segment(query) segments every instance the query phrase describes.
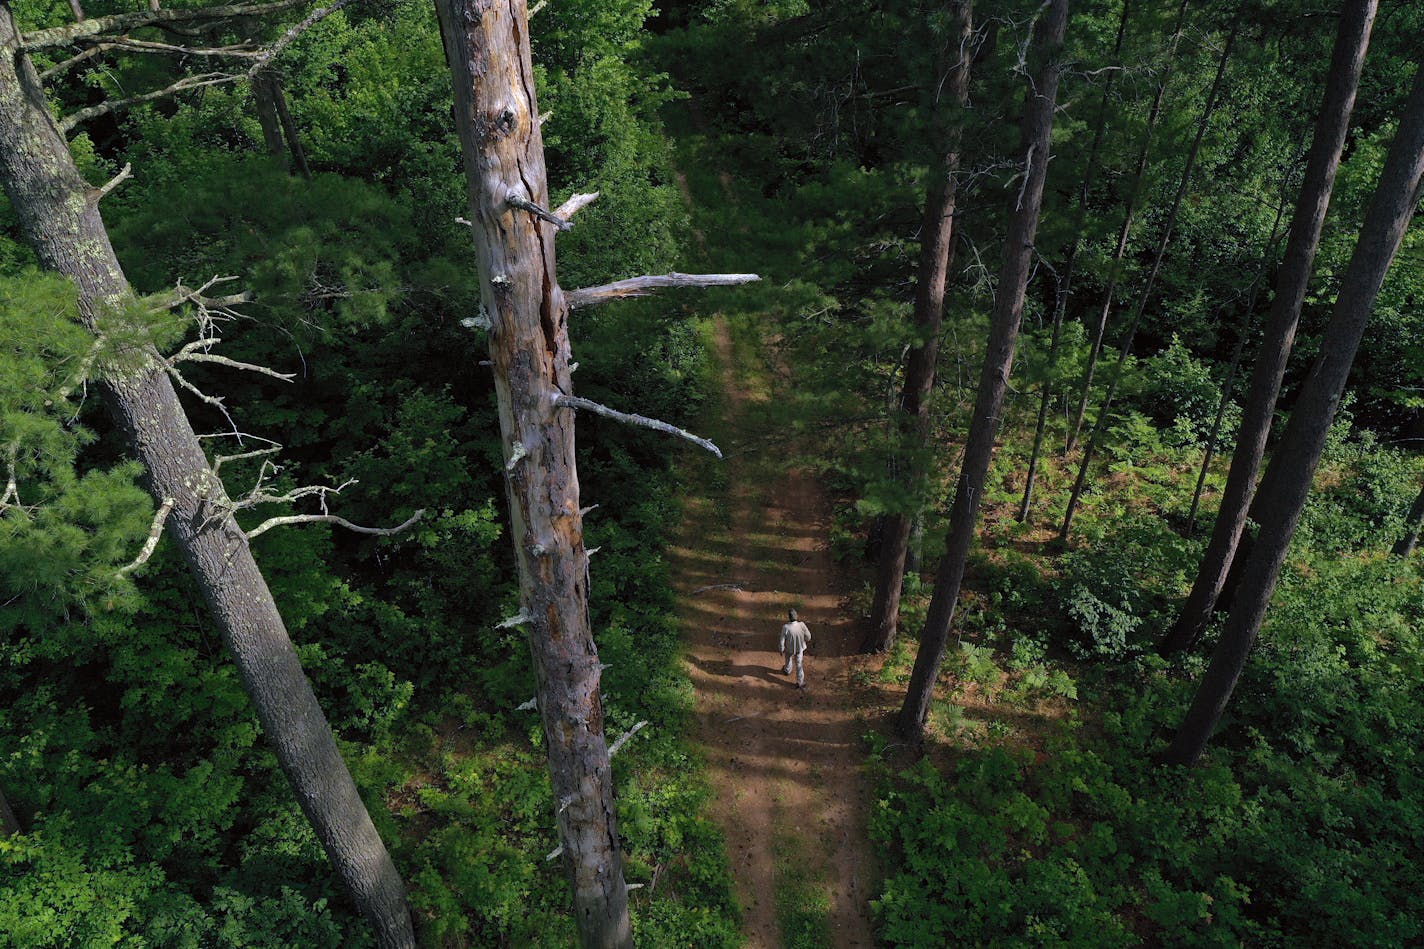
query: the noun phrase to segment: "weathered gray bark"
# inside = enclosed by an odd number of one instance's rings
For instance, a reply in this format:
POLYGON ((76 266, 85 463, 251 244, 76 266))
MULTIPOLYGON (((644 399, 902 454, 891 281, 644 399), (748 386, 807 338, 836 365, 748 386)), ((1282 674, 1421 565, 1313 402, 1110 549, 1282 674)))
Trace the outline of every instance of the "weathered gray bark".
POLYGON ((489 339, 506 465, 506 491, 520 575, 522 609, 538 685, 538 704, 546 739, 564 865, 572 885, 576 922, 582 946, 603 949, 633 945, 600 692, 600 667, 587 613, 588 557, 584 547, 574 447, 574 410, 557 405, 559 397, 572 395, 567 327, 569 306, 555 276, 555 226, 512 202, 549 208, 544 155, 539 125, 525 0, 435 0, 455 92, 455 121, 462 147, 483 305, 490 323, 489 339))
POLYGON ((1243 581, 1217 646, 1182 725, 1162 757, 1164 764, 1196 765, 1224 711, 1259 631, 1300 517, 1375 299, 1419 204, 1424 168, 1424 69, 1418 69, 1407 105, 1342 282, 1329 324, 1322 339, 1321 354, 1306 379, 1269 468, 1272 493, 1261 497, 1260 533, 1244 567, 1243 581))
POLYGON ((921 737, 953 619, 977 520, 977 513, 992 456, 1034 254, 1034 244, 1050 153, 1050 140, 1061 65, 1059 61, 1068 15, 1068 0, 1050 0, 1035 25, 1031 50, 1032 63, 1022 127, 1022 147, 1025 155, 1022 184, 1011 204, 992 322, 963 461, 950 514, 950 525, 945 554, 940 566, 906 699, 896 723, 901 734, 913 740, 921 737))
POLYGON ((1101 311, 1093 327, 1089 356, 1080 385, 1080 394, 1077 406, 1069 425, 1064 453, 1071 453, 1076 446, 1086 414, 1097 364, 1101 356, 1102 346, 1134 219, 1137 200, 1141 193, 1156 125, 1161 113, 1164 96, 1176 58, 1176 50, 1183 33, 1187 8, 1189 0, 1182 0, 1167 51, 1167 58, 1159 77, 1139 151, 1134 173, 1108 274, 1108 283, 1101 311))
POLYGON ((1349 0, 1341 15, 1321 108, 1271 310, 1248 389, 1237 443, 1210 541, 1200 563, 1199 572, 1179 618, 1158 649, 1164 655, 1192 646, 1199 640, 1221 596, 1247 520, 1280 389, 1289 358, 1337 172, 1377 6, 1376 0, 1349 0))
MULTIPOLYGON (((236 521, 222 510, 225 497, 154 349, 140 347, 106 359, 99 369, 101 395, 132 450, 145 467, 148 486, 154 498, 175 501, 165 527, 188 564, 235 663, 267 737, 301 805, 355 903, 374 928, 382 946, 406 947, 414 944, 403 885, 369 817, 299 662, 274 602, 236 521)), ((92 189, 82 180, 50 111, 34 69, 20 45, 9 5, 0 0, 0 178, 26 236, 45 266, 71 279, 77 287, 80 313, 87 326, 99 333, 135 297, 113 252, 92 189)))
POLYGON ((1424 487, 1416 497, 1406 518, 1405 532, 1392 548, 1392 555, 1399 557, 1407 557, 1412 554, 1417 544, 1421 529, 1424 525, 1424 487))
POLYGON ((1105 431, 1116 390, 1121 381, 1126 361, 1131 352, 1137 329, 1155 288, 1155 283, 1175 226, 1176 219, 1187 190, 1201 144, 1215 109, 1236 35, 1234 27, 1224 46, 1195 137, 1188 153, 1176 193, 1157 246, 1148 277, 1125 333, 1111 379, 1098 411, 1094 426, 1084 450, 1059 534, 1059 541, 1067 541, 1076 509, 1086 484, 1087 474, 1096 449, 1105 431))
MULTIPOLYGON (((952 115, 939 118, 944 125, 941 166, 928 194, 921 226, 921 240, 913 321, 920 344, 911 348, 898 409, 894 413, 894 431, 899 443, 922 447, 928 436, 928 399, 933 388, 948 271, 953 255, 953 225, 958 185, 959 152, 962 124, 961 111, 967 106, 972 32, 972 7, 969 0, 952 0, 949 10, 957 26, 951 47, 955 60, 943 82, 952 115)), ((903 582, 915 513, 907 511, 890 514, 886 519, 867 637, 862 645, 862 652, 882 652, 888 649, 896 636, 903 582)), ((897 474, 914 497, 923 491, 913 463, 905 463, 897 474)))

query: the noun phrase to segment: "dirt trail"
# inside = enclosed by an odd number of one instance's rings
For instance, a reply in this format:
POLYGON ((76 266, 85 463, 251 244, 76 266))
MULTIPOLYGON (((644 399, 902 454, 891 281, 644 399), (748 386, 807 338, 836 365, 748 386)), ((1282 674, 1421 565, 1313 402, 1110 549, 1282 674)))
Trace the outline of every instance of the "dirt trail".
POLYGON ((689 492, 680 542, 669 551, 695 694, 696 738, 703 744, 714 795, 711 811, 725 831, 749 948, 764 949, 793 945, 874 946, 868 902, 875 892, 876 870, 866 834, 868 795, 851 672, 855 669, 856 630, 842 607, 843 581, 829 550, 829 503, 820 485, 807 473, 783 469, 776 440, 748 425, 748 407, 768 394, 755 391, 737 369, 726 321, 718 320, 715 336, 726 398, 721 437, 727 454, 725 491, 689 492), (793 676, 781 675, 776 639, 787 608, 796 607, 814 634, 806 665, 807 690, 797 691, 793 676))

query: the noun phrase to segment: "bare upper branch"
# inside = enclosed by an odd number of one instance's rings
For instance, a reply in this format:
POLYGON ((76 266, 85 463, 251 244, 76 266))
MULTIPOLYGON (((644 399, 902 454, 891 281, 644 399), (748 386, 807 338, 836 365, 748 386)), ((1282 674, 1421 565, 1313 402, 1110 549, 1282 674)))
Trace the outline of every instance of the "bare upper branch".
POLYGON ((639 415, 621 412, 590 400, 568 395, 560 394, 555 398, 555 404, 574 409, 591 411, 602 416, 621 422, 670 434, 683 438, 696 444, 715 455, 719 459, 723 457, 721 450, 711 441, 659 420, 639 415))
POLYGON ((124 110, 138 104, 167 97, 186 90, 235 82, 243 78, 241 74, 217 73, 206 73, 181 79, 161 89, 120 100, 107 101, 77 111, 58 121, 61 131, 68 132, 81 123, 97 117, 124 110))
POLYGON ((336 515, 324 514, 290 515, 271 518, 250 531, 246 532, 246 537, 250 540, 275 527, 287 525, 319 522, 332 523, 354 532, 370 535, 385 536, 393 535, 405 530, 420 520, 424 513, 424 509, 419 509, 410 518, 398 525, 388 528, 375 528, 358 525, 336 515))
POLYGON ((574 290, 565 295, 571 309, 620 299, 644 296, 655 290, 682 287, 705 287, 738 285, 759 281, 761 276, 754 274, 685 274, 673 272, 665 275, 651 275, 635 277, 605 285, 574 290))
POLYGON ((175 504, 175 498, 168 497, 164 499, 153 520, 146 541, 137 557, 131 562, 117 571, 117 576, 122 576, 134 571, 148 561, 153 553, 161 536, 164 525, 175 504))
POLYGON ((180 23, 196 23, 209 24, 216 21, 245 17, 257 17, 279 12, 302 5, 309 0, 273 0, 273 2, 257 4, 238 4, 186 9, 153 9, 86 19, 72 24, 34 32, 26 35, 21 45, 24 50, 31 51, 68 45, 88 37, 120 35, 141 27, 180 23))

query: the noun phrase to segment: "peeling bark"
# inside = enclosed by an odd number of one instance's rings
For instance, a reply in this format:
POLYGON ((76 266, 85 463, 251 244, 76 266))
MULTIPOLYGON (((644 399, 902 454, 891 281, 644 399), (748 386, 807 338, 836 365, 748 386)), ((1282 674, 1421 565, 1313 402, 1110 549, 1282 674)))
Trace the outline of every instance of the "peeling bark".
POLYGON ((556 279, 553 224, 519 205, 549 206, 546 173, 534 86, 525 0, 436 0, 442 34, 455 90, 455 121, 462 148, 483 305, 490 323, 489 341, 506 463, 505 486, 520 576, 521 600, 538 686, 537 703, 545 734, 564 866, 573 888, 575 916, 581 944, 590 949, 626 949, 633 942, 615 813, 614 789, 600 696, 600 667, 587 613, 588 557, 584 546, 574 446, 574 409, 559 404, 560 397, 574 396, 569 367, 568 303, 556 279))

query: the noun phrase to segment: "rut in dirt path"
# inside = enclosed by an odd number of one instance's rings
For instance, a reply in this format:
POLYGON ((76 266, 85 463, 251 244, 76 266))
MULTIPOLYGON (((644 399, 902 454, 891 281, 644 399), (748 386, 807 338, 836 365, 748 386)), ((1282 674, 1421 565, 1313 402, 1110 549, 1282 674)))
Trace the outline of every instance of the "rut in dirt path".
POLYGON ((878 878, 865 831, 868 797, 851 674, 856 666, 857 633, 842 606, 844 587, 828 546, 830 510, 827 496, 812 475, 783 467, 789 451, 750 427, 747 408, 757 398, 739 378, 726 322, 718 319, 715 335, 726 400, 721 436, 728 455, 723 494, 690 492, 679 543, 669 550, 695 696, 696 738, 704 748, 713 795, 711 813, 724 830, 749 946, 758 949, 793 945, 874 946, 869 908, 878 878), (795 607, 814 635, 806 660, 807 690, 794 689, 794 676, 781 676, 777 637, 787 609, 795 607))

